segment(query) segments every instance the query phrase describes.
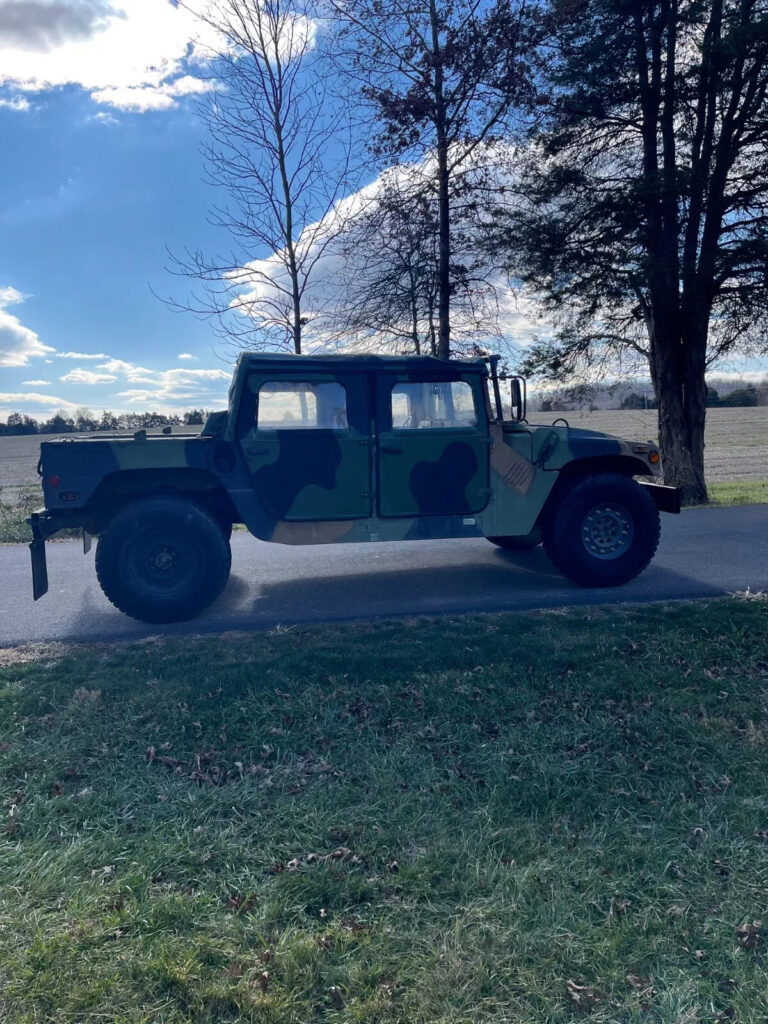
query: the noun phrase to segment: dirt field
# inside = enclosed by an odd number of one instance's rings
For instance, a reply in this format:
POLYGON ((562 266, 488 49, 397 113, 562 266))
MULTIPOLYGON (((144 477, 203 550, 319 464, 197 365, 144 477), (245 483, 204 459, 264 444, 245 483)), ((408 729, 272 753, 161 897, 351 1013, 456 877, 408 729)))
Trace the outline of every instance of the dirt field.
MULTIPOLYGON (((728 408, 708 410, 705 440, 705 471, 708 482, 716 483, 734 480, 768 478, 768 407, 728 408)), ((656 439, 658 435, 655 411, 618 410, 563 414, 571 425, 592 429, 632 439, 656 439)), ((531 419, 538 420, 542 414, 538 414, 531 419)))
MULTIPOLYGON (((15 437, 0 436, 0 496, 5 503, 13 503, 23 488, 31 486, 37 488, 39 484, 36 467, 40 451, 40 442, 65 435, 24 435, 15 437)), ((174 428, 174 433, 187 433, 199 431, 200 427, 174 428)), ((65 436, 76 437, 81 435, 72 434, 65 436)), ((152 434, 160 431, 148 431, 152 434)))
MULTIPOLYGON (((745 479, 764 479, 768 477, 768 407, 713 409, 708 411, 705 462, 708 481, 712 483, 745 479)), ((14 437, 0 437, 0 485, 3 500, 13 501, 24 486, 37 486, 36 464, 39 454, 39 444, 46 436, 33 435, 14 437)), ((627 411, 572 412, 564 414, 571 425, 593 429, 633 439, 643 440, 657 437, 656 413, 652 411, 627 411)), ((550 422, 554 414, 535 414, 531 417, 534 422, 550 422)))

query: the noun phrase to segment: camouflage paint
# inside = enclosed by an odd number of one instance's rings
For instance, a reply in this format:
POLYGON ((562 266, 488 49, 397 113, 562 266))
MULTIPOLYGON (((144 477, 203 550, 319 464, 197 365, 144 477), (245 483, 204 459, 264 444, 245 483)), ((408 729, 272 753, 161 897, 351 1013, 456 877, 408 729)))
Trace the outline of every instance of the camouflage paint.
POLYGON ((249 530, 262 540, 291 544, 356 542, 454 537, 522 535, 531 532, 560 471, 575 460, 607 456, 634 460, 633 475, 660 476, 659 467, 648 460, 653 444, 627 441, 564 426, 489 422, 486 384, 488 372, 485 360, 443 362, 428 357, 322 356, 244 355, 239 358, 230 390, 230 412, 213 416, 202 435, 170 435, 58 440, 41 444, 45 507, 35 523, 44 538, 63 527, 92 524, 105 492, 128 502, 133 495, 164 488, 180 492, 225 490, 249 530), (257 429, 255 415, 260 383, 274 381, 343 382, 346 389, 348 429, 257 429), (475 394, 478 425, 430 429, 392 429, 389 400, 394 381, 467 381, 475 394), (54 474, 62 481, 55 489, 47 480, 54 474))

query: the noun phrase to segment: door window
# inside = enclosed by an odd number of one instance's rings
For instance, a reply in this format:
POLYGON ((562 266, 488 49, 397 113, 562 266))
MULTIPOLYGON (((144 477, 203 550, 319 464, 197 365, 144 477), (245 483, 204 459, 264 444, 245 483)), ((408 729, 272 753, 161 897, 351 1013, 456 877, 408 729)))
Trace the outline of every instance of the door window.
POLYGON ((406 382, 395 384, 391 392, 391 410, 393 430, 464 428, 477 426, 477 415, 471 386, 466 381, 441 381, 437 382, 406 382))
POLYGON ((290 381, 269 381, 261 384, 258 389, 258 400, 256 404, 256 428, 262 430, 318 430, 327 429, 348 430, 346 394, 345 388, 339 382, 317 383, 290 381))

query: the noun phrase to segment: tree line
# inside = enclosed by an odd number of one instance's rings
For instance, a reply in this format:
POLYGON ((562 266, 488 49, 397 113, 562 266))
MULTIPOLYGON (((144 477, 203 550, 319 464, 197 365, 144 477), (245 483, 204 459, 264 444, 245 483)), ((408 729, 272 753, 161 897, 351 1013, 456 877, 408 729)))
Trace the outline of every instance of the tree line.
POLYGON ((423 0, 217 0, 203 17, 223 41, 210 66, 212 90, 201 103, 207 175, 223 199, 211 213, 231 243, 224 258, 194 250, 175 257, 173 269, 204 285, 183 306, 217 321, 236 347, 302 350, 338 343, 447 357, 505 338, 497 291, 502 284, 544 314, 551 325, 517 360, 516 369, 560 385, 645 369, 653 382, 665 479, 682 488, 686 502, 704 502, 703 441, 707 402, 705 374, 724 355, 766 351, 768 308, 768 13, 762 0, 423 0))
MULTIPOLYGON (((541 413, 576 411, 619 410, 658 410, 658 404, 652 388, 645 387, 639 390, 627 384, 598 384, 557 388, 539 396, 534 395, 528 406, 541 413)), ((768 378, 759 384, 747 384, 742 381, 721 381, 716 379, 707 385, 706 408, 733 408, 768 407, 768 378)))
POLYGON ((196 409, 187 411, 180 415, 155 412, 133 413, 114 413, 106 410, 98 417, 86 409, 79 409, 71 416, 62 411, 55 413, 48 419, 38 420, 28 415, 15 412, 10 413, 4 423, 0 421, 0 436, 10 436, 36 434, 60 434, 80 432, 129 431, 154 428, 188 426, 202 426, 208 414, 208 410, 196 409))

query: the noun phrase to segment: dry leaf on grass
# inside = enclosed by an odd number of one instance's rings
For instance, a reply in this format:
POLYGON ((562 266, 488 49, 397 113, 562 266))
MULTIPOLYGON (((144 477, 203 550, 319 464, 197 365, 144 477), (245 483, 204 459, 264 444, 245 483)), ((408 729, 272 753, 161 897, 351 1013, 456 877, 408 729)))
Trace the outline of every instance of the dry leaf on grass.
POLYGON ((601 1000, 602 996, 597 988, 589 986, 582 986, 569 979, 565 983, 566 992, 569 999, 575 1006, 584 1009, 591 1009, 597 1005, 601 1000))
POLYGON ((751 923, 744 923, 736 927, 735 930, 739 944, 744 950, 755 950, 760 941, 762 933, 762 922, 756 920, 751 923))

